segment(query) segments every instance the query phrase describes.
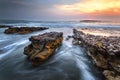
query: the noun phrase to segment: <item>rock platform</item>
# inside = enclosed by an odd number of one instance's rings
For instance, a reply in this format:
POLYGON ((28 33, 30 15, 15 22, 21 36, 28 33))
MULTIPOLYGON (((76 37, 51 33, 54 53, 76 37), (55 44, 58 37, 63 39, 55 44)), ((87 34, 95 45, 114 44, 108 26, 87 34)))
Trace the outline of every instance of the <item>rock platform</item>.
POLYGON ((49 28, 43 27, 10 27, 4 31, 4 33, 9 34, 16 34, 14 33, 19 34, 27 34, 35 31, 39 31, 44 30, 49 28))
POLYGON ((92 35, 87 33, 86 35, 84 32, 85 31, 74 29, 73 28, 73 33, 74 33, 73 37, 74 39, 73 43, 80 44, 88 51, 88 54, 93 60, 96 65, 103 70, 103 73, 107 80, 120 80, 120 37, 118 36, 106 36, 92 35))

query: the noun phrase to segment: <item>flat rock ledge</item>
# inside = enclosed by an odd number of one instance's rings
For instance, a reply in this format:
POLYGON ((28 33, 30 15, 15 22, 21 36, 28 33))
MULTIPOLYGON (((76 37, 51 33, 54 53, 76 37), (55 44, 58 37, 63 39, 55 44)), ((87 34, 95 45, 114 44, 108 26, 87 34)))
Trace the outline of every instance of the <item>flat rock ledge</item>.
POLYGON ((33 36, 30 38, 28 39, 31 41, 31 45, 30 43, 27 47, 24 48, 24 54, 28 56, 28 58, 32 63, 32 64, 36 66, 42 63, 48 59, 51 55, 53 55, 56 49, 56 47, 57 49, 59 45, 60 46, 62 42, 63 38, 63 33, 61 32, 48 32, 50 33, 45 33, 40 35, 34 36, 33 36))
POLYGON ((81 31, 77 31, 76 29, 73 29, 73 34, 74 32, 73 39, 74 37, 73 43, 80 44, 88 51, 88 55, 91 56, 91 57, 96 65, 102 69, 103 70, 103 74, 106 78, 106 80, 120 80, 120 37, 110 36, 107 37, 91 35, 89 34, 85 34, 81 31))
POLYGON ((19 34, 27 34, 35 31, 39 31, 44 30, 49 28, 43 27, 10 27, 4 31, 4 33, 9 34, 16 34, 14 33, 19 34))

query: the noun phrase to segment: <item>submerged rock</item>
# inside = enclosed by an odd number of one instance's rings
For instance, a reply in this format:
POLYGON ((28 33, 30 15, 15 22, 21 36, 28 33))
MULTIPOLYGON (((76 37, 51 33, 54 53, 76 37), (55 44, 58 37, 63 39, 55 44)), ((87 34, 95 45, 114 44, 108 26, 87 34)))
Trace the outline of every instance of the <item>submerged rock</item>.
POLYGON ((7 34, 13 34, 15 33, 20 34, 27 34, 32 32, 37 31, 48 29, 49 28, 43 27, 10 27, 3 32, 7 34))
POLYGON ((69 35, 66 37, 66 40, 70 40, 68 39, 73 38, 73 36, 69 35))
POLYGON ((45 61, 46 60, 52 55, 53 55, 53 54, 58 46, 62 43, 63 37, 63 33, 59 32, 52 32, 48 33, 45 33, 40 35, 34 36, 33 36, 30 38, 28 39, 31 41, 31 45, 30 43, 27 47, 24 48, 24 54, 27 55, 29 60, 32 61, 33 65, 38 65, 45 61))
POLYGON ((111 80, 120 80, 120 37, 111 36, 107 37, 91 35, 89 34, 85 34, 81 31, 77 31, 75 28, 73 31, 74 35, 73 37, 74 39, 74 43, 76 39, 76 43, 77 42, 81 41, 82 46, 84 46, 88 52, 88 55, 92 57, 93 60, 97 66, 103 69, 103 74, 105 75, 106 79, 111 80))

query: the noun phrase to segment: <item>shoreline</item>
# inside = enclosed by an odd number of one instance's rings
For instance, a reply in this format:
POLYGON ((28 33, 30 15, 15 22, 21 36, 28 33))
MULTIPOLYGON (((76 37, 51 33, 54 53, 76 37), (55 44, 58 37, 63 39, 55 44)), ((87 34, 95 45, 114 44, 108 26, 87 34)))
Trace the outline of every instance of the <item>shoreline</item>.
POLYGON ((119 39, 120 39, 120 36, 119 35, 116 35, 116 32, 118 32, 118 34, 120 34, 118 31, 120 30, 117 31, 117 30, 113 30, 111 29, 111 30, 102 30, 102 29, 88 29, 88 28, 84 28, 84 29, 75 29, 73 31, 74 32, 74 35, 73 38, 74 38, 74 42, 76 42, 78 44, 82 45, 86 50, 88 52, 88 54, 92 59, 95 63, 96 66, 100 67, 101 69, 103 69, 103 74, 106 77, 106 79, 108 79, 108 80, 119 80, 120 79, 120 60, 119 60, 119 57, 120 57, 120 42, 119 39), (109 36, 108 34, 111 34, 111 30, 112 30, 114 33, 112 33, 112 35, 109 36), (98 34, 100 33, 103 33, 99 35, 96 35, 96 33, 98 32, 98 34), (107 34, 107 37, 106 34, 105 35, 106 31, 109 31, 109 32, 107 32, 108 34, 107 34), (114 49, 116 46, 119 46, 114 50, 114 49), (104 34, 104 36, 100 36, 104 34), (114 42, 117 42, 117 43, 114 43, 114 42), (105 41, 105 40, 107 40, 105 41), (114 31, 115 31, 115 32, 114 31), (109 32, 110 32, 110 33, 109 32))
MULTIPOLYGON (((52 31, 56 31, 57 29, 57 32, 64 30, 66 31, 63 32, 65 33, 64 38, 66 38, 66 35, 73 35, 72 34, 72 28, 70 28, 68 29, 70 30, 65 30, 67 29, 69 28, 67 27, 62 27, 64 28, 60 27, 60 28, 56 28, 55 30, 55 28, 51 28, 46 31, 40 32, 35 32, 34 35, 35 34, 48 32, 52 31), (71 33, 71 34, 70 34, 70 33, 71 33)), ((108 71, 109 69, 108 70, 106 69, 107 70, 103 73, 108 75, 108 73, 112 74, 112 75, 116 76, 116 72, 114 75, 114 72, 110 72, 108 71)), ((91 69, 91 73, 89 74, 93 74, 95 72, 93 71, 91 69)), ((28 36, 33 35, 33 34, 32 34, 28 34, 25 36, 30 35, 28 36)), ((12 35, 8 35, 11 36, 16 36, 16 34, 12 35)), ((77 49, 76 48, 72 50, 74 51, 73 52, 77 49)), ((79 63, 77 63, 80 65, 83 65, 79 63)), ((118 30, 119 29, 115 29, 113 30, 118 30)), ((80 50, 77 50, 78 53, 80 50)), ((89 56, 92 55, 92 54, 89 54, 89 56)), ((100 71, 103 69, 104 69, 103 67, 100 71)), ((103 76, 101 72, 100 75, 102 75, 103 76)), ((67 52, 65 51, 66 52, 62 54, 64 54, 67 52)), ((94 74, 95 77, 94 78, 97 76, 95 75, 94 74)), ((95 66, 97 68, 99 67, 95 66)), ((98 78, 101 79, 101 78, 102 77, 98 78)), ((90 28, 93 29, 95 28, 90 28)), ((90 31, 91 32, 94 30, 90 31)), ((80 57, 79 59, 81 60, 80 57)), ((97 27, 96 29, 98 29, 97 27)), ((106 29, 108 29, 107 27, 106 29)), ((114 29, 110 29, 112 30, 114 29)), ((20 36, 22 36, 21 34, 20 36)), ((68 45, 67 43, 66 45, 68 45)), ((93 47, 92 49, 94 49, 93 47)), ((86 65, 88 65, 87 63, 86 65)), ((85 70, 87 70, 86 68, 85 70)), ((98 73, 97 75, 99 75, 98 73)), ((113 78, 112 80, 114 80, 113 78)), ((6 35, 6 34, 5 33, 5 35, 6 35)), ((70 43, 71 43, 71 42, 70 41, 70 43)), ((19 44, 19 43, 18 42, 18 44, 19 44)), ((78 47, 79 47, 79 46, 78 45, 78 47)), ((87 46, 86 45, 86 47, 87 47, 87 46)), ((64 49, 63 48, 63 50, 64 50, 64 49)), ((92 51, 92 50, 91 49, 91 51, 92 51)), ((17 52, 17 51, 16 50, 16 52, 17 52)), ((69 53, 70 53, 70 52, 69 51, 69 53)), ((72 54, 73 54, 73 53, 72 52, 72 54)), ((84 54, 84 53, 83 52, 83 54, 84 54)), ((93 54, 93 55, 94 55, 95 54, 93 54)), ((101 55, 101 54, 100 53, 100 55, 101 55)), ((94 59, 94 56, 93 57, 94 59)), ((99 56, 98 55, 98 57, 99 57, 99 56)), ((104 57, 104 56, 103 55, 103 57, 104 57)), ((83 58, 84 58, 84 57, 83 56, 83 58)), ((90 59, 90 61, 91 61, 91 60, 90 59)), ((100 65, 100 62, 99 63, 100 65)), ((93 63, 93 65, 94 65, 94 64, 93 63)), ((81 67, 81 69, 82 69, 82 68, 81 67)), ((94 68, 94 69, 95 69, 96 68, 94 68)), ((98 70, 99 70, 100 69, 98 69, 98 70)), ((88 70, 88 72, 89 72, 89 71, 88 70)), ((96 70, 96 72, 97 72, 97 71, 96 70)), ((95 74, 96 74, 97 73, 95 73, 95 74)), ((81 75, 81 77, 82 77, 82 76, 81 75)), ((104 79, 103 78, 103 80, 104 80, 104 79)))

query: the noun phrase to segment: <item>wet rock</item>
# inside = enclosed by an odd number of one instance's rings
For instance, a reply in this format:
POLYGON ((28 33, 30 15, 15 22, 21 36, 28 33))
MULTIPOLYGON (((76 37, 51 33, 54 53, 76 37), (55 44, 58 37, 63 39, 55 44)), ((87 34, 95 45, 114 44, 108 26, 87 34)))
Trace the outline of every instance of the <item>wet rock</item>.
POLYGON ((10 27, 4 31, 4 33, 9 34, 15 34, 13 33, 22 34, 27 34, 35 31, 39 31, 44 30, 49 28, 43 27, 10 27))
POLYGON ((77 40, 72 40, 72 44, 75 45, 80 45, 81 43, 81 41, 77 40))
POLYGON ((106 70, 104 70, 103 74, 105 75, 108 80, 120 80, 120 75, 116 75, 114 71, 106 70))
POLYGON ((4 25, 0 25, 0 28, 8 28, 13 26, 4 25))
POLYGON ((112 36, 107 37, 90 35, 91 34, 85 34, 81 31, 77 31, 76 29, 73 29, 74 37, 73 35, 74 41, 75 39, 78 45, 79 43, 77 42, 81 41, 82 42, 81 45, 85 47, 88 52, 88 55, 91 56, 95 64, 99 67, 103 69, 103 74, 105 75, 106 79, 111 80, 120 80, 120 37, 112 36), (110 74, 114 74, 116 76, 114 76, 110 74))
POLYGON ((28 56, 29 60, 32 61, 33 65, 38 65, 42 63, 48 59, 52 54, 53 56, 53 54, 58 46, 61 45, 63 38, 63 33, 59 32, 61 33, 57 32, 52 32, 48 33, 45 33, 40 35, 34 36, 33 36, 30 38, 28 39, 31 41, 31 45, 30 43, 27 47, 24 48, 24 54, 28 56))
POLYGON ((68 39, 73 38, 73 36, 68 35, 66 39, 66 40, 70 40, 68 39))
POLYGON ((91 47, 86 49, 89 51, 88 54, 90 56, 91 56, 97 66, 102 68, 103 69, 107 69, 107 64, 106 66, 107 62, 105 58, 104 59, 105 56, 100 53, 99 52, 95 47, 93 47, 95 48, 91 47))

